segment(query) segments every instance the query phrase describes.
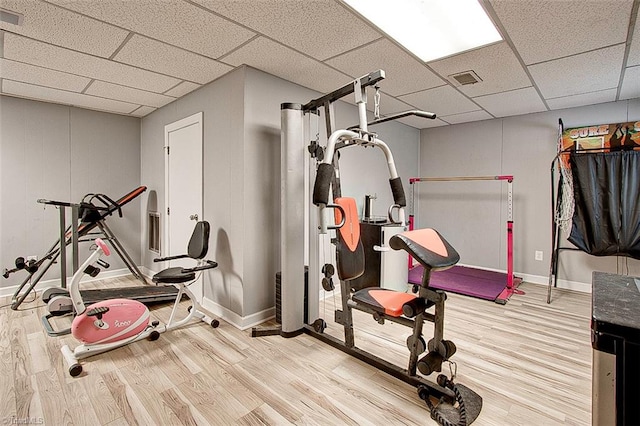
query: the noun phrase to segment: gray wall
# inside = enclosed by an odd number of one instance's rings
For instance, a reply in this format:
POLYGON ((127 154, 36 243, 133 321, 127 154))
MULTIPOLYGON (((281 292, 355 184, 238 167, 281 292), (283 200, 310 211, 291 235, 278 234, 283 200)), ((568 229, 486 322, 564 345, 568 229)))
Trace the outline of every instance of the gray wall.
MULTIPOLYGON (((143 230, 146 226, 146 211, 164 207, 164 163, 163 150, 165 125, 200 111, 204 111, 204 216, 211 224, 210 257, 219 263, 219 267, 205 275, 204 296, 223 309, 216 313, 230 316, 229 320, 241 325, 251 322, 252 315, 257 320, 274 307, 275 276, 280 264, 280 210, 288 207, 280 205, 280 104, 284 102, 306 102, 321 94, 249 67, 241 67, 234 71, 142 119, 141 132, 141 148, 142 158, 141 181, 152 190, 143 206, 143 230)), ((365 191, 378 194, 380 214, 385 212, 391 199, 382 152, 368 151, 364 153, 345 154, 343 162, 345 194, 355 196, 361 204, 365 191)), ((418 168, 419 131, 401 124, 388 124, 377 129, 386 141, 401 152, 396 153, 400 173, 415 174, 418 168)), ((355 123, 357 112, 354 105, 340 103, 336 106, 337 126, 346 126, 355 123)), ((147 242, 143 232, 143 266, 150 271, 158 270, 151 260, 157 255, 146 250, 147 242)))
MULTIPOLYGON (((252 288, 250 293, 245 292, 245 314, 250 314, 273 306, 275 273, 279 270, 280 258, 280 210, 288 207, 280 204, 280 104, 286 102, 305 103, 321 94, 254 69, 247 67, 245 76, 244 171, 245 183, 244 192, 245 214, 245 260, 252 259, 244 274, 245 289, 252 288)), ((380 149, 352 147, 341 151, 340 170, 344 196, 356 197, 361 213, 365 193, 379 195, 373 212, 378 215, 384 215, 393 201, 388 181, 388 171, 384 155, 380 149)), ((419 130, 399 123, 387 123, 370 129, 377 132, 393 151, 398 171, 403 178, 418 173, 419 130)), ((358 115, 354 105, 338 101, 335 105, 336 128, 345 128, 357 123, 358 115)), ((319 125, 320 138, 324 138, 326 134, 323 120, 319 125)))
MULTIPOLYGON (((219 268, 205 274, 203 284, 206 297, 242 316, 242 294, 243 243, 242 197, 244 181, 243 176, 243 91, 244 71, 241 69, 228 74, 196 91, 191 93, 143 118, 141 125, 141 181, 152 190, 143 203, 142 230, 147 228, 147 211, 159 211, 161 215, 161 230, 164 222, 165 188, 164 129, 166 125, 199 112, 203 111, 204 179, 203 218, 211 223, 211 235, 209 249, 209 257, 219 262, 219 268), (216 294, 212 295, 212 289, 216 289, 216 294)), ((156 253, 149 251, 145 233, 142 233, 143 265, 148 271, 158 271, 162 265, 153 263, 153 258, 158 257, 156 253)))
MULTIPOLYGON (((77 202, 87 193, 103 193, 116 199, 140 185, 140 119, 9 97, 0 96, 0 267, 12 268, 15 257, 35 255, 40 257, 53 245, 59 234, 59 212, 55 209, 36 202, 38 198, 77 202)), ((107 222, 136 263, 140 263, 139 234, 140 212, 139 198, 123 209, 124 218, 114 217, 107 222)), ((1 278, 0 287, 16 286, 26 277, 22 271, 11 275, 9 279, 1 278)), ((59 267, 55 264, 42 280, 59 278, 59 267)), ((115 255, 111 261, 111 270, 122 269, 124 265, 115 255)), ((80 253, 81 260, 87 254, 86 246, 80 253)))
MULTIPOLYGON (((529 279, 543 282, 548 275, 551 248, 550 165, 555 155, 558 130, 558 119, 562 118, 566 128, 588 125, 640 120, 640 99, 634 100, 484 121, 421 130, 420 176, 472 176, 510 174, 514 175, 514 269, 529 279), (535 250, 544 251, 544 261, 534 261, 535 250)), ((439 230, 461 254, 461 263, 481 267, 506 270, 506 212, 505 208, 506 184, 494 182, 458 182, 454 183, 423 183, 416 185, 418 225, 433 227, 439 230)), ((582 253, 565 251, 561 253, 559 277, 567 281, 563 285, 571 287, 573 282, 590 284, 592 270, 625 273, 640 275, 640 262, 632 259, 599 258, 582 253)), ((563 237, 563 246, 570 246, 563 237)))

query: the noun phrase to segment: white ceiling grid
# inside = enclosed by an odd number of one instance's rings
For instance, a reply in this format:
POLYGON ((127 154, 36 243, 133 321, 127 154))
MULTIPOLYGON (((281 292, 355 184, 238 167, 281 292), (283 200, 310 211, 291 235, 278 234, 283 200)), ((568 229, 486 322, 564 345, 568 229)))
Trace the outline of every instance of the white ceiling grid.
POLYGON ((487 111, 495 117, 500 117, 545 111, 546 109, 534 87, 530 87, 506 92, 481 96, 473 99, 487 111))
POLYGON ((354 16, 339 2, 335 0, 218 0, 193 0, 211 11, 246 26, 254 31, 321 61, 359 47, 380 37, 380 34, 363 21, 354 16))
POLYGON ((427 68, 424 64, 404 51, 399 49, 390 41, 386 39, 380 39, 370 44, 330 59, 326 63, 344 72, 355 79, 373 70, 384 69, 387 80, 381 83, 384 92, 397 96, 445 85, 445 81, 427 68))
POLYGON ((65 90, 75 92, 80 92, 86 87, 91 80, 87 78, 53 70, 48 69, 6 59, 0 59, 0 67, 4 79, 44 86, 53 86, 65 90))
POLYGON ((12 0, 1 0, 0 5, 3 9, 19 13, 24 16, 24 25, 18 26, 7 24, 0 22, 0 28, 8 30, 13 33, 20 34, 32 39, 45 41, 51 44, 64 47, 73 50, 107 58, 120 46, 125 39, 128 32, 113 26, 60 8, 40 1, 12 0))
POLYGON ((321 92, 329 92, 351 80, 348 76, 326 66, 318 66, 318 62, 305 55, 264 37, 258 37, 223 58, 225 62, 235 66, 239 66, 245 64, 283 78, 287 80, 321 92), (342 82, 336 87, 337 80, 342 82))
POLYGON ((216 58, 226 53, 240 44, 247 41, 253 37, 255 33, 214 14, 205 12, 199 7, 185 1, 166 0, 50 0, 51 3, 73 10, 101 21, 108 22, 130 31, 212 58, 216 58))
POLYGON ((1 0, 0 7, 24 15, 22 26, 0 22, 0 86, 2 95, 15 96, 141 117, 245 64, 321 92, 327 92, 375 69, 384 69, 388 78, 380 83, 382 95, 381 108, 382 115, 410 109, 422 109, 437 113, 438 120, 407 118, 399 120, 417 129, 640 97, 640 24, 638 20, 639 0, 480 0, 503 36, 504 41, 425 64, 364 20, 340 0, 1 0), (482 81, 475 84, 462 86, 450 76, 468 71, 474 71, 482 81))
POLYGON ((201 84, 209 82, 232 70, 232 67, 203 56, 145 37, 134 35, 129 40, 115 56, 114 60, 143 69, 152 70, 163 74, 177 77, 184 80, 201 84))
POLYGON ((137 105, 132 104, 116 100, 100 98, 52 88, 27 84, 6 79, 2 79, 2 92, 13 95, 30 99, 42 100, 57 103, 68 104, 90 109, 108 110, 116 113, 125 114, 131 113, 137 109, 137 105))

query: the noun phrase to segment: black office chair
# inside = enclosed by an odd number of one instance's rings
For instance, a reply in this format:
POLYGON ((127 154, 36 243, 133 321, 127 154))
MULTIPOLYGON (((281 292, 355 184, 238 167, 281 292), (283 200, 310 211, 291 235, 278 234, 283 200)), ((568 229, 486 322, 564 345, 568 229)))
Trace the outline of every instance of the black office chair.
MULTIPOLYGON (((155 274, 152 278, 153 283, 173 284, 179 287, 179 297, 185 294, 192 300, 193 304, 190 308, 190 312, 194 307, 198 310, 199 306, 191 292, 185 287, 196 281, 198 272, 218 267, 218 263, 204 258, 207 254, 210 231, 210 224, 206 221, 201 221, 196 223, 193 233, 189 241, 186 254, 154 259, 154 262, 158 262, 188 258, 195 260, 197 262, 195 267, 187 268, 178 266, 165 269, 155 274)), ((202 320, 208 323, 214 328, 218 326, 220 321, 213 319, 198 311, 194 314, 202 320)))

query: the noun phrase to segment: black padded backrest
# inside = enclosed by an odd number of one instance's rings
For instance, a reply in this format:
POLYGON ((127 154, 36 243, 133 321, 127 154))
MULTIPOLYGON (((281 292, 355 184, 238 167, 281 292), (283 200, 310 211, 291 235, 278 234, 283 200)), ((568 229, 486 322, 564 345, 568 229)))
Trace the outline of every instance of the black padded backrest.
MULTIPOLYGON (((364 273, 365 265, 365 257, 364 250, 360 236, 360 226, 355 199, 347 197, 337 198, 333 201, 342 207, 346 215, 344 226, 336 232, 337 238, 336 253, 338 277, 345 282, 359 277, 364 273)), ((335 211, 335 220, 338 224, 342 219, 342 214, 337 208, 335 211)))
POLYGON ((187 252, 190 257, 196 259, 203 259, 207 255, 210 230, 210 224, 206 221, 201 221, 196 223, 195 227, 189 242, 187 252))

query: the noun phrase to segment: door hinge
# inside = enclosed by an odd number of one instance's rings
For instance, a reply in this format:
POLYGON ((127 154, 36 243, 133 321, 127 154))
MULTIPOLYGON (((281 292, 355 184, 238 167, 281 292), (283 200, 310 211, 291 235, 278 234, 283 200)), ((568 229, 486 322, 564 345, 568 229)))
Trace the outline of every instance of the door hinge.
POLYGON ((170 152, 170 146, 166 146, 165 149, 166 147, 166 152, 168 156, 170 152))
POLYGON ((167 207, 167 215, 170 215, 170 209, 171 208, 167 207))

